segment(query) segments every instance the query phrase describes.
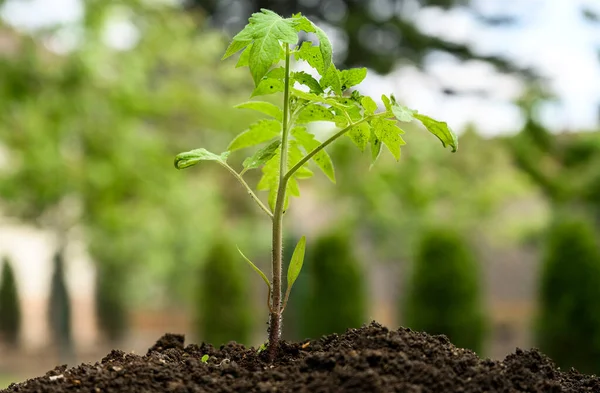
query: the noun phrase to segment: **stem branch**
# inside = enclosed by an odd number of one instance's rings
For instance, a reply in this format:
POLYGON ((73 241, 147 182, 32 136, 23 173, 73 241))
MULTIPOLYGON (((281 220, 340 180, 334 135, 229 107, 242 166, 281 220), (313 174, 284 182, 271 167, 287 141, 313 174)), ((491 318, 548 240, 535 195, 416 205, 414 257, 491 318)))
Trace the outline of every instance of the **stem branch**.
POLYGON ((271 218, 273 218, 273 214, 270 211, 262 202, 252 190, 243 178, 241 174, 239 174, 230 166, 227 163, 219 161, 219 163, 229 171, 245 188, 248 193, 251 197, 266 214, 271 218))

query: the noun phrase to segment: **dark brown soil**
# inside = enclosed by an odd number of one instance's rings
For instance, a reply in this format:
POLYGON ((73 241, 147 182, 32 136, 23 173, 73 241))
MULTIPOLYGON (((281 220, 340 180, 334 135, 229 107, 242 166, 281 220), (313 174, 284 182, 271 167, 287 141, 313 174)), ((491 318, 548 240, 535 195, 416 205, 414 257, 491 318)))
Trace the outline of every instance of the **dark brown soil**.
POLYGON ((406 393, 449 392, 545 392, 600 392, 600 379, 573 371, 563 372, 557 369, 551 360, 535 350, 526 351, 518 350, 503 361, 481 360, 473 352, 453 346, 445 336, 433 336, 404 329, 392 331, 374 323, 359 329, 352 329, 341 335, 331 335, 315 341, 300 343, 282 343, 277 360, 271 366, 255 349, 232 343, 217 350, 209 345, 184 345, 184 336, 168 334, 162 337, 143 357, 114 350, 95 365, 83 365, 70 369, 59 367, 38 378, 10 386, 5 392, 312 392, 401 392, 406 393), (200 361, 204 354, 211 355, 207 363, 200 361))

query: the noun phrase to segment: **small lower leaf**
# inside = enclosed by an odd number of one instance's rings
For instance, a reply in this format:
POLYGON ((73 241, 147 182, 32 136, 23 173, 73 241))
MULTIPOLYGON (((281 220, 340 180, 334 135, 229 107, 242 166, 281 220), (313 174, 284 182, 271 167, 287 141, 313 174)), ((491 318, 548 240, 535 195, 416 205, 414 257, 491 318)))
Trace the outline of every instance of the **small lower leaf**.
POLYGON ((366 122, 364 122, 359 124, 352 127, 347 133, 347 135, 358 148, 362 151, 364 151, 369 141, 371 132, 369 124, 366 122))
POLYGON ((273 94, 279 92, 284 92, 284 83, 280 80, 273 78, 265 78, 259 82, 257 86, 252 93, 251 97, 266 95, 273 94))
POLYGON ((270 292, 271 290, 271 285, 268 279, 264 273, 252 262, 246 257, 240 249, 236 246, 240 254, 245 260, 252 268, 253 270, 261 276, 268 288, 270 292))
POLYGON ((249 126, 249 129, 237 135, 228 147, 228 151, 232 151, 256 145, 270 140, 280 134, 281 124, 279 121, 272 119, 263 119, 249 126))
POLYGON ((318 104, 310 104, 303 108, 298 115, 296 121, 298 123, 307 123, 315 121, 334 121, 335 116, 330 109, 318 104))
POLYGON ((294 283, 298 277, 301 271, 303 264, 305 252, 306 239, 305 236, 302 236, 297 245, 293 253, 290 263, 288 267, 287 276, 287 287, 286 291, 288 295, 294 283))
POLYGON ((364 96, 361 100, 361 103, 366 113, 366 114, 370 115, 374 113, 377 109, 377 105, 372 98, 368 96, 364 96))
POLYGON ((177 169, 182 169, 187 168, 196 164, 201 161, 216 161, 225 162, 230 152, 226 152, 219 155, 212 153, 203 148, 199 148, 186 152, 180 153, 175 157, 174 164, 177 169))
POLYGON ((259 150, 253 155, 245 159, 243 163, 244 168, 249 169, 254 169, 259 167, 263 165, 276 155, 281 144, 281 140, 277 139, 265 147, 259 150))

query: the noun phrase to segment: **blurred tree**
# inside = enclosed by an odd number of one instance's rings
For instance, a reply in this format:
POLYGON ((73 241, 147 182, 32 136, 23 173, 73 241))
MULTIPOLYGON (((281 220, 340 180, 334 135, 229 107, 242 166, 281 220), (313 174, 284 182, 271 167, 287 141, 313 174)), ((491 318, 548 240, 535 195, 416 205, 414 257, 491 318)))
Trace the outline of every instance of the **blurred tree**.
POLYGON ((539 105, 551 97, 535 85, 520 99, 519 104, 526 119, 525 125, 517 135, 506 140, 507 145, 517 166, 540 188, 554 209, 559 210, 566 207, 576 207, 580 209, 590 209, 596 218, 596 222, 600 227, 600 138, 597 132, 584 132, 576 133, 570 132, 554 135, 538 120, 539 105))
POLYGON ((313 19, 321 20, 341 34, 336 35, 340 40, 336 51, 340 58, 337 64, 342 68, 366 66, 381 74, 389 73, 399 61, 408 61, 422 68, 428 55, 434 52, 446 52, 461 60, 482 60, 490 63, 503 72, 515 72, 529 77, 533 75, 531 71, 522 69, 500 56, 486 55, 481 54, 467 45, 426 34, 417 25, 416 11, 421 7, 432 6, 446 10, 457 7, 470 11, 477 21, 482 22, 488 26, 504 26, 516 22, 516 17, 505 15, 486 16, 479 12, 475 5, 471 6, 469 0, 420 0, 416 1, 396 0, 332 0, 328 1, 298 0, 285 1, 275 0, 245 0, 237 1, 187 0, 183 3, 190 9, 199 9, 211 15, 213 25, 226 28, 234 33, 242 28, 250 14, 262 8, 270 9, 280 14, 285 15, 301 12, 313 19))
POLYGON ((2 268, 0 286, 0 338, 6 343, 14 347, 18 346, 21 321, 21 314, 18 293, 13 269, 8 258, 4 257, 2 263, 2 268))
POLYGON ((566 369, 573 367, 584 373, 600 373, 600 311, 600 253, 596 232, 587 219, 559 215, 549 230, 546 249, 541 272, 539 295, 539 316, 537 322, 537 342, 541 350, 551 357, 557 364, 566 369))
POLYGON ((332 333, 342 333, 348 328, 359 327, 365 322, 367 302, 366 284, 360 263, 355 256, 350 235, 345 230, 337 230, 319 238, 307 251, 304 264, 304 268, 308 281, 308 294, 302 307, 302 316, 299 321, 299 329, 302 338, 313 338, 332 333))
POLYGON ((73 342, 71 322, 71 309, 70 298, 65 281, 64 256, 63 248, 54 255, 53 262, 53 271, 51 280, 49 304, 48 309, 48 319, 54 345, 58 351, 60 361, 66 363, 71 363, 74 359, 73 342))
POLYGON ((437 228, 425 231, 417 249, 415 259, 407 285, 408 292, 404 306, 404 320, 407 327, 433 334, 445 334, 456 346, 471 349, 481 354, 485 328, 479 279, 479 268, 466 243, 454 229, 446 228, 437 228))
POLYGON ((197 329, 199 337, 205 342, 218 346, 233 341, 240 343, 248 343, 252 332, 252 322, 253 316, 252 303, 248 295, 246 275, 239 257, 232 247, 223 240, 217 240, 213 245, 209 254, 202 267, 198 282, 198 294, 196 306, 197 329))

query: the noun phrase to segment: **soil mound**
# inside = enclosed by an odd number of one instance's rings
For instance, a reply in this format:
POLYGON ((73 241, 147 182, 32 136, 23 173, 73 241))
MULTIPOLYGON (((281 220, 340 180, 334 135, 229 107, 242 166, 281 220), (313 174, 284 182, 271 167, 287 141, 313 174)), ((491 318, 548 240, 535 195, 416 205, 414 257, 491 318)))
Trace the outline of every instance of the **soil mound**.
POLYGON ((498 392, 563 393, 600 392, 600 378, 581 374, 573 370, 566 372, 559 370, 551 360, 536 350, 518 350, 501 361, 481 359, 471 351, 454 347, 445 336, 433 336, 403 328, 393 331, 374 322, 359 329, 351 329, 342 335, 333 334, 314 341, 298 343, 282 342, 277 360, 272 365, 267 362, 264 353, 257 353, 256 349, 232 343, 216 349, 207 344, 183 346, 183 336, 171 334, 165 335, 143 357, 114 350, 100 362, 93 365, 84 364, 70 369, 61 366, 41 377, 10 386, 5 392, 286 392, 370 392, 439 393, 459 392, 468 393, 498 392), (200 360, 205 353, 210 356, 206 364, 200 360))

